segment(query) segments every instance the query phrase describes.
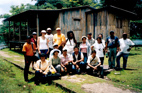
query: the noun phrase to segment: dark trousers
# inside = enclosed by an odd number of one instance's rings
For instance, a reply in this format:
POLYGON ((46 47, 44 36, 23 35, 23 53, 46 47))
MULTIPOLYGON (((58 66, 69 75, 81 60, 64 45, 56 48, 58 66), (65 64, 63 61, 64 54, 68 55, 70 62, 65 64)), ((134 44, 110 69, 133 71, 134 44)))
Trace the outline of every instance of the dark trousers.
MULTIPOLYGON (((94 71, 100 71, 100 75, 103 76, 103 67, 102 66, 98 66, 97 68, 98 69, 94 71)), ((91 67, 87 68, 87 73, 93 75, 93 70, 94 72, 93 68, 89 68, 91 67)), ((95 66, 94 65, 94 67, 95 67, 95 66)))
POLYGON ((86 66, 84 62, 78 62, 77 65, 79 66, 80 70, 80 72, 85 72, 86 70, 86 66))
POLYGON ((24 77, 25 81, 28 81, 28 75, 30 64, 33 60, 33 56, 26 56, 25 59, 25 64, 24 73, 24 77))
POLYGON ((62 54, 62 51, 63 47, 61 46, 58 48, 61 52, 62 54))
POLYGON ((117 67, 121 68, 120 67, 120 58, 123 57, 123 68, 126 69, 127 63, 127 61, 129 54, 121 53, 123 52, 118 52, 116 59, 117 63, 117 67))
MULTIPOLYGON (((40 82, 45 83, 46 83, 47 79, 47 74, 45 75, 41 73, 39 72, 41 71, 36 71, 35 74, 35 84, 39 84, 40 82)), ((48 80, 49 80, 49 79, 48 78, 48 80)))
POLYGON ((104 61, 104 57, 100 57, 101 65, 103 65, 104 61))
POLYGON ((83 53, 84 57, 84 63, 87 64, 87 58, 88 60, 87 53, 83 53))
MULTIPOLYGON (((44 49, 46 50, 40 50, 40 52, 45 54, 45 59, 47 59, 47 53, 48 49, 44 49)), ((39 54, 39 56, 40 56, 40 55, 39 54)))

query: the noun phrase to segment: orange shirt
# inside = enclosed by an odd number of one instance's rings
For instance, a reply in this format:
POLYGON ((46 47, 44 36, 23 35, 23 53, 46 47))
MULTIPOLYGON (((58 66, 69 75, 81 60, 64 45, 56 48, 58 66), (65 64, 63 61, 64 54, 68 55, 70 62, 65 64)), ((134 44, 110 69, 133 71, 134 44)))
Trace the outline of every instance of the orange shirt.
POLYGON ((62 42, 66 40, 65 35, 64 34, 60 34, 60 35, 55 34, 53 38, 54 43, 58 44, 60 46, 62 42))
MULTIPOLYGON (((28 44, 27 41, 23 46, 22 52, 26 52, 26 56, 33 56, 34 55, 32 47, 32 44, 28 44)), ((36 49, 36 47, 34 43, 33 42, 33 47, 35 51, 36 49)))

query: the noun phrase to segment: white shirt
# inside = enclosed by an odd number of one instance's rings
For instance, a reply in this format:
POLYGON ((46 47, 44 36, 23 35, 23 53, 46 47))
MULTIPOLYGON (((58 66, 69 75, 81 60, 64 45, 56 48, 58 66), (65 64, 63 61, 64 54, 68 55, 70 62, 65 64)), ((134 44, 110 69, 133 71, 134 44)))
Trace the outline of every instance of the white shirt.
MULTIPOLYGON (((76 61, 78 61, 78 56, 79 52, 77 55, 75 54, 76 61)), ((84 57, 82 52, 81 55, 81 59, 85 58, 84 57)), ((72 61, 73 59, 73 55, 71 55, 72 61)))
POLYGON ((91 46, 94 46, 94 50, 96 50, 96 55, 99 57, 104 57, 103 49, 106 47, 102 44, 104 43, 100 43, 100 44, 96 42, 96 43, 91 46))
POLYGON ((119 51, 127 54, 131 52, 127 51, 127 48, 128 50, 130 45, 134 45, 134 43, 129 39, 124 40, 123 38, 119 39, 120 45, 120 47, 121 51, 119 51))
MULTIPOLYGON (((102 42, 105 48, 105 40, 102 39, 102 42)), ((98 43, 96 39, 95 42, 96 43, 98 43)))
POLYGON ((64 48, 67 49, 67 53, 72 54, 75 46, 76 45, 73 39, 69 40, 68 39, 64 48))
POLYGON ((41 38, 43 37, 38 37, 40 38, 39 45, 39 49, 41 50, 48 49, 47 42, 47 38, 43 39, 41 38))
MULTIPOLYGON (((93 58, 91 54, 88 58, 87 63, 91 64, 89 65, 94 65, 98 62, 101 62, 99 57, 97 56, 93 59, 93 58), (91 62, 92 59, 94 61, 91 62)), ((89 66, 86 67, 89 68, 89 66)))
POLYGON ((53 35, 51 33, 50 35, 46 34, 45 37, 49 40, 48 45, 49 47, 53 49, 53 35))

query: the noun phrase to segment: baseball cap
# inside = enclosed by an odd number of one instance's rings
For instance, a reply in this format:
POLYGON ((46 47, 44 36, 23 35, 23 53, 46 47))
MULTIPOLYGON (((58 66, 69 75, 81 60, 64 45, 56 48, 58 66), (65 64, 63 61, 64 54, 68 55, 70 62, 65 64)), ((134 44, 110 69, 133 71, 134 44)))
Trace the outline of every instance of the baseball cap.
POLYGON ((37 33, 35 32, 32 33, 33 35, 37 35, 37 33))
POLYGON ((46 31, 44 30, 42 30, 41 33, 46 33, 46 31))
POLYGON ((59 28, 56 28, 57 31, 62 29, 58 27, 59 28))
POLYGON ((54 48, 54 46, 58 46, 59 45, 55 43, 53 46, 54 48))
POLYGON ((65 48, 63 48, 63 51, 67 51, 67 49, 65 48))
POLYGON ((51 28, 47 28, 47 31, 51 30, 51 28))
POLYGON ((82 36, 82 40, 84 38, 88 39, 87 38, 86 36, 82 36))

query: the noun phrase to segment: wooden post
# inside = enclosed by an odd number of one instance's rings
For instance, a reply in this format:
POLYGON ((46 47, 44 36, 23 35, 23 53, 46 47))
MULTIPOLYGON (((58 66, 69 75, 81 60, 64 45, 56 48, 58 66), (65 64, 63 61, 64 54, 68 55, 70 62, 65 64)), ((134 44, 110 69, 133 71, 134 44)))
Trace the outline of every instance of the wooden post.
POLYGON ((21 22, 20 20, 19 31, 19 41, 21 41, 21 22))
POLYGON ((29 34, 29 20, 27 18, 27 37, 29 34))
POLYGON ((13 21, 13 40, 15 40, 15 21, 13 21))
POLYGON ((10 50, 11 50, 10 38, 10 21, 8 21, 9 23, 9 28, 8 39, 8 44, 10 44, 9 47, 10 45, 10 50))
POLYGON ((37 13, 37 19, 36 17, 37 25, 37 38, 39 35, 39 15, 37 13))

